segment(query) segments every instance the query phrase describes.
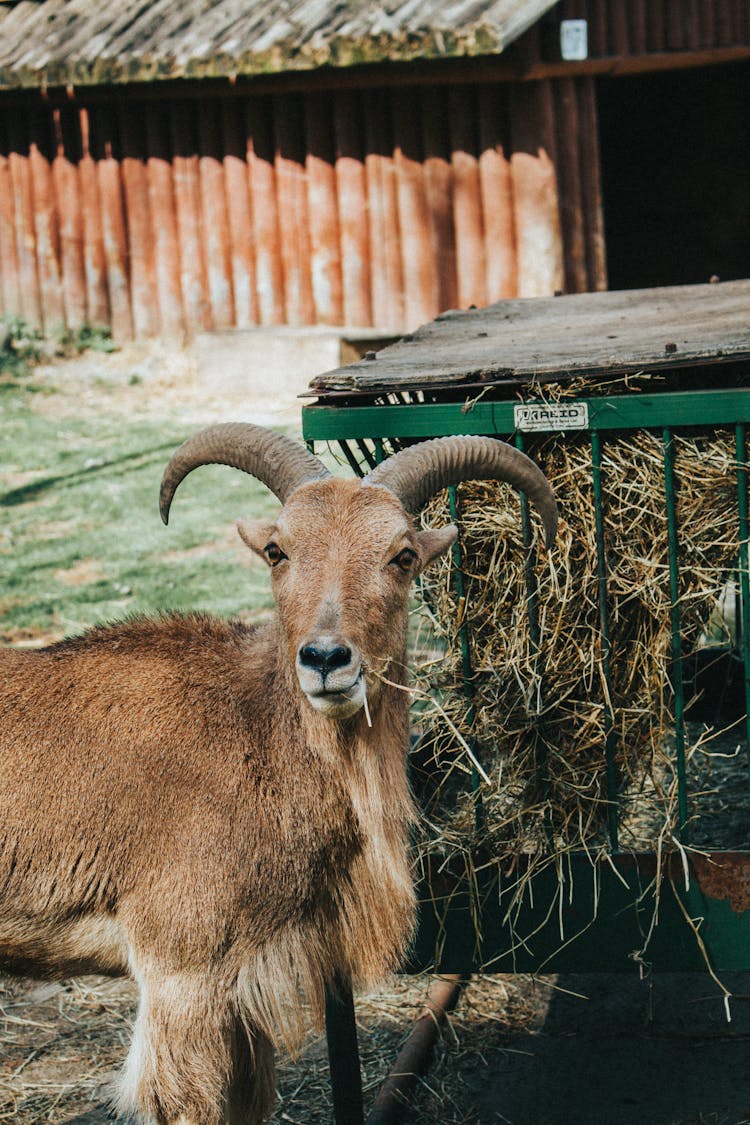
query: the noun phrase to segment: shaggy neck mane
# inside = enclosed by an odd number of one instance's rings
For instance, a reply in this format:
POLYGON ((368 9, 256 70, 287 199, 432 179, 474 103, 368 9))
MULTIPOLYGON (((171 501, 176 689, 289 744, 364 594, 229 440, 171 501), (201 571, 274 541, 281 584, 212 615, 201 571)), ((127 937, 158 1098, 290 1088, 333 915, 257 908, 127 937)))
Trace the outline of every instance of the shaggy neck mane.
MULTIPOLYGON (((290 696, 298 701, 296 713, 301 739, 325 771, 329 765, 346 778, 346 791, 357 826, 357 842, 347 872, 336 871, 327 900, 322 899, 313 915, 258 952, 258 964, 239 976, 239 1001, 247 1016, 278 1045, 294 1052, 306 1026, 297 997, 300 991, 306 996, 317 1024, 322 1023, 324 1010, 323 982, 333 983, 339 975, 350 975, 356 987, 372 988, 403 959, 414 930, 415 899, 408 855, 409 831, 416 817, 406 777, 405 758, 408 745, 408 694, 396 687, 381 683, 371 702, 372 727, 368 726, 363 710, 344 722, 335 722, 315 712, 301 695, 294 670, 283 658, 283 641, 275 645, 276 671, 290 696), (362 926, 362 918, 370 919, 370 924, 362 926)), ((388 669, 395 684, 403 677, 403 664, 388 669)))

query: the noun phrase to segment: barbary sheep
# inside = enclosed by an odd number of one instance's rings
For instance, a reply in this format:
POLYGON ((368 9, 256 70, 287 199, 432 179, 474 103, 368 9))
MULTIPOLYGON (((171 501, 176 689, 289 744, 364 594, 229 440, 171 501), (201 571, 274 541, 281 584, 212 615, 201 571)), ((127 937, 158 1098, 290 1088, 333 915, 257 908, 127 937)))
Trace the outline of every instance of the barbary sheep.
POLYGON ((320 1020, 325 983, 339 976, 369 987, 398 964, 413 933, 415 905, 408 858, 408 834, 414 814, 407 784, 408 708, 405 675, 408 589, 413 578, 453 543, 457 529, 417 530, 410 514, 440 488, 464 479, 502 479, 525 491, 541 512, 548 542, 554 537, 558 513, 549 485, 537 467, 517 449, 491 438, 444 438, 409 447, 374 469, 364 481, 334 478, 317 458, 292 440, 250 424, 215 425, 191 438, 173 454, 162 481, 161 512, 166 523, 174 492, 185 475, 204 463, 225 463, 260 478, 283 504, 276 521, 237 524, 243 541, 269 565, 277 611, 271 623, 258 628, 198 615, 130 619, 36 651, 0 650, 0 966, 30 975, 131 974, 141 995, 132 1041, 119 1089, 118 1110, 161 1125, 262 1122, 274 1102, 274 1045, 293 1045, 301 1030, 300 993, 320 1020))

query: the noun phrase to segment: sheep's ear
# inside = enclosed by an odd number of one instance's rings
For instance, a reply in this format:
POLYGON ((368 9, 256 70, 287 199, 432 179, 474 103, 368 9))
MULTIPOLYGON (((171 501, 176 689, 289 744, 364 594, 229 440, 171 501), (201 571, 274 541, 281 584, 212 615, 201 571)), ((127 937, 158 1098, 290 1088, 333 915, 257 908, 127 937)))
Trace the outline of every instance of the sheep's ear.
POLYGON ((417 539, 420 547, 421 565, 420 569, 423 570, 451 547, 457 539, 458 531, 456 525, 449 525, 443 528, 421 531, 417 533, 417 539))
POLYGON ((258 555, 267 561, 264 551, 269 542, 273 540, 277 530, 275 523, 263 520, 255 521, 246 521, 241 519, 236 522, 240 537, 247 546, 258 555))

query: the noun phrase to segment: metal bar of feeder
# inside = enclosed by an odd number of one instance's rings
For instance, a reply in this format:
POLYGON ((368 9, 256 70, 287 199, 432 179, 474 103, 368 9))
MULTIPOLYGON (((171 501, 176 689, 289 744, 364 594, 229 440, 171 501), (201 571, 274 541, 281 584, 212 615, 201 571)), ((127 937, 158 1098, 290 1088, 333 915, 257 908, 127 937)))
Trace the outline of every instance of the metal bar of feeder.
POLYGON ((357 439, 355 443, 360 451, 367 465, 370 470, 374 468, 377 462, 375 457, 364 440, 357 439))
MULTIPOLYGON (((524 554, 524 568, 529 625, 531 665, 535 676, 541 676, 539 667, 541 635, 538 607, 538 585, 533 560, 533 534, 529 503, 525 494, 520 492, 520 500, 524 554)), ((538 684, 538 705, 534 711, 534 739, 536 763, 543 798, 546 805, 549 797, 549 780, 547 770, 547 744, 543 732, 543 721, 541 717, 541 684, 538 684)), ((521 452, 525 452, 525 443, 523 433, 517 432, 514 440, 516 446, 521 452)), ((549 820, 549 808, 547 807, 546 817, 548 834, 552 834, 549 820)))
MULTIPOLYGON (((474 733, 476 715, 470 641, 466 619, 466 597, 462 564, 462 555, 460 539, 460 521, 456 486, 449 486, 448 491, 451 521, 459 527, 459 535, 452 547, 452 562, 458 609, 458 624, 462 661, 462 687, 467 706, 466 711, 472 749, 476 756, 476 743, 474 733)), ((480 785, 480 776, 476 767, 472 762, 471 771, 471 781, 474 798, 475 829, 480 833, 485 825, 485 816, 480 785)))
POLYGON ((678 836, 685 842, 688 836, 688 811, 686 774, 684 701, 679 580, 678 537, 676 501, 674 436, 671 427, 664 427, 662 434, 664 449, 664 470, 668 539, 672 660, 672 673, 675 714, 675 748, 678 784, 678 836))
POLYGON ((343 440, 339 440, 338 444, 346 459, 356 476, 363 477, 364 474, 359 463, 349 447, 347 441, 343 440))
POLYGON ((607 579, 607 563, 604 533, 602 470, 601 461, 602 457, 601 434, 594 429, 591 433, 592 475, 596 534, 599 616, 602 651, 602 669, 604 680, 605 747, 608 833, 613 851, 618 851, 617 796, 617 784, 615 758, 616 740, 612 699, 612 683, 610 659, 611 651, 607 579))
POLYGON ((737 641, 743 657, 746 736, 750 745, 750 542, 750 517, 748 513, 749 475, 746 424, 741 422, 736 425, 735 434, 735 442, 737 465, 739 532, 739 583, 740 589, 739 610, 736 621, 737 641))

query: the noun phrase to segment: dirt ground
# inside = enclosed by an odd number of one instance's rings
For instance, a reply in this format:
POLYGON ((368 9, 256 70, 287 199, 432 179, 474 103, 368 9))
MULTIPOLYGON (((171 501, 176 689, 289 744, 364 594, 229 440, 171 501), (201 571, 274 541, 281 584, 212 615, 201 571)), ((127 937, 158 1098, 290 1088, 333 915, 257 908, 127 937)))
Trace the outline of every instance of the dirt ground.
MULTIPOLYGON (((435 1062, 405 1112, 405 1122, 442 1125, 737 1125, 750 1122, 750 980, 745 973, 722 978, 733 994, 731 1023, 727 1024, 721 996, 707 974, 665 975, 646 982, 634 976, 489 977, 471 982, 442 1039, 435 1062)), ((0 977, 0 1122, 101 1125, 108 1120, 107 1092, 126 1053, 135 1002, 134 987, 128 982, 91 978, 62 982, 34 982, 0 977)), ((45 409, 97 412, 103 408, 155 414, 166 410, 198 424, 234 417, 293 425, 298 417, 298 403, 261 402, 258 409, 248 409, 247 395, 217 397, 206 382, 197 381, 191 354, 169 352, 154 346, 69 362, 59 376, 69 381, 70 396, 49 398, 45 409)), ((427 984, 425 979, 394 978, 375 995, 359 998, 357 1011, 366 1095, 370 1101, 421 1007, 427 984)), ((325 1042, 312 1034, 300 1059, 279 1064, 280 1099, 273 1124, 322 1125, 331 1121, 325 1042)))
MULTIPOLYGON (((750 1068, 746 1065, 750 1034, 750 982, 744 973, 723 978, 734 993, 731 1024, 726 1023, 723 1004, 709 980, 702 974, 665 974, 645 983, 635 976, 581 975, 533 980, 526 977, 497 976, 471 982, 438 1049, 434 1064, 407 1108, 404 1120, 415 1125, 500 1125, 739 1125, 750 1121, 750 1068)), ((109 1120, 105 1096, 125 1053, 134 1006, 134 987, 126 982, 88 978, 63 983, 7 981, 0 982, 0 1122, 102 1125, 109 1120)), ((371 1100, 420 1007, 426 982, 399 978, 357 1004, 360 1046, 367 1097, 371 1100)), ((331 1115, 325 1043, 312 1035, 300 1059, 279 1065, 280 1100, 272 1125, 329 1125, 331 1115)))

